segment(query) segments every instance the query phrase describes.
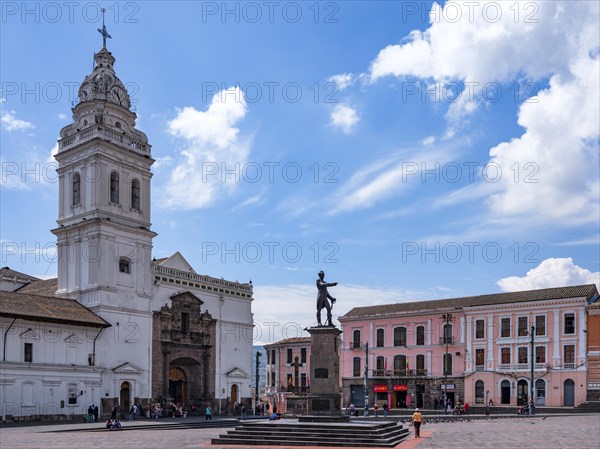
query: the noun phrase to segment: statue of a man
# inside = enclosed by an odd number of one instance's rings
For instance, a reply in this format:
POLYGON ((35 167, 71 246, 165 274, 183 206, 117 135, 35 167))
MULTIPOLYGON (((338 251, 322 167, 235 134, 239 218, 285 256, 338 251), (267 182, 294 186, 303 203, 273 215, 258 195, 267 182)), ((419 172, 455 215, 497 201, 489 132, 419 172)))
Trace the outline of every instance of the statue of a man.
POLYGON ((319 277, 316 281, 316 285, 318 290, 317 303, 317 317, 318 325, 321 326, 321 310, 326 307, 327 313, 327 317, 326 326, 333 326, 332 319, 331 308, 337 299, 333 297, 328 293, 327 287, 337 286, 338 282, 328 283, 324 282, 324 272, 320 271, 318 274, 319 277), (331 300, 331 305, 328 300, 328 299, 331 300))

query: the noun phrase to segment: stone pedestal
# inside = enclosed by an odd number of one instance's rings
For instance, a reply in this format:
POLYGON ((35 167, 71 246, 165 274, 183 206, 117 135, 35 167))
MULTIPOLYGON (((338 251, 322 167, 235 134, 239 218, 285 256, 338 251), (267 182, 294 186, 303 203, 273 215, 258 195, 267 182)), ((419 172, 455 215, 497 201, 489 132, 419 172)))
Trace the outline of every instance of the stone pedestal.
POLYGON ((310 393, 307 398, 309 416, 300 418, 303 422, 328 417, 338 419, 348 419, 342 415, 341 406, 341 393, 339 383, 339 350, 341 330, 333 326, 319 326, 307 329, 311 335, 310 376, 310 393))

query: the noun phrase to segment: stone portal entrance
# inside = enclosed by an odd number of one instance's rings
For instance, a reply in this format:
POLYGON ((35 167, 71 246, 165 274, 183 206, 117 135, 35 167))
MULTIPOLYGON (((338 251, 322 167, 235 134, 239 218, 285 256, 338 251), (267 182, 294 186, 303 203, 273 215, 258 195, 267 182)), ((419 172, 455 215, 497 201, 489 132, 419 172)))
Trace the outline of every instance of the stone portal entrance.
POLYGON ((120 390, 120 404, 122 413, 126 414, 130 412, 131 406, 131 388, 129 382, 122 382, 120 390))

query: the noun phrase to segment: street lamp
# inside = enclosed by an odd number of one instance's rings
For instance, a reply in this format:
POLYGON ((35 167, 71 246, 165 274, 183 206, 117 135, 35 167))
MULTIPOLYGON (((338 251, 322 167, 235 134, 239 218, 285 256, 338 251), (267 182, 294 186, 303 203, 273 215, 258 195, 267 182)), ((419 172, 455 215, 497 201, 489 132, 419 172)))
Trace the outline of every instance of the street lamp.
POLYGON ((255 402, 254 413, 255 411, 255 414, 259 404, 259 372, 260 358, 263 354, 258 350, 257 349, 256 358, 256 369, 255 376, 256 374, 255 385, 255 402))
POLYGON ((534 400, 534 365, 535 359, 534 348, 534 344, 535 326, 531 325, 531 339, 530 343, 531 347, 531 361, 530 368, 531 366, 530 375, 530 398, 529 409, 530 415, 534 415, 534 409, 535 405, 534 400))
POLYGON ((452 319, 452 313, 447 313, 442 315, 442 319, 446 322, 443 329, 443 340, 446 344, 446 348, 444 361, 443 365, 444 375, 444 399, 443 403, 444 409, 444 414, 447 414, 447 388, 448 366, 448 361, 449 347, 450 339, 452 334, 448 335, 449 323, 452 319))
POLYGON ((364 405, 364 416, 368 416, 368 402, 369 396, 368 391, 368 354, 369 350, 368 341, 365 345, 365 352, 366 356, 365 361, 365 370, 364 391, 364 396, 365 394, 364 400, 365 404, 364 405))

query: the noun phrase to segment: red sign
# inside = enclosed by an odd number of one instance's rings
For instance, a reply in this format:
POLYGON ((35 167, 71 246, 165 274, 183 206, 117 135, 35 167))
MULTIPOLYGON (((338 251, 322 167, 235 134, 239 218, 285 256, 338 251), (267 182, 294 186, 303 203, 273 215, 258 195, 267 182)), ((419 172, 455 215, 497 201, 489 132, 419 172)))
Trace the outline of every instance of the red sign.
POLYGON ((388 391, 388 387, 387 385, 379 384, 375 384, 374 386, 374 390, 372 390, 376 393, 384 393, 388 391))
POLYGON ((393 391, 407 391, 407 385, 402 385, 398 384, 393 386, 393 391))

